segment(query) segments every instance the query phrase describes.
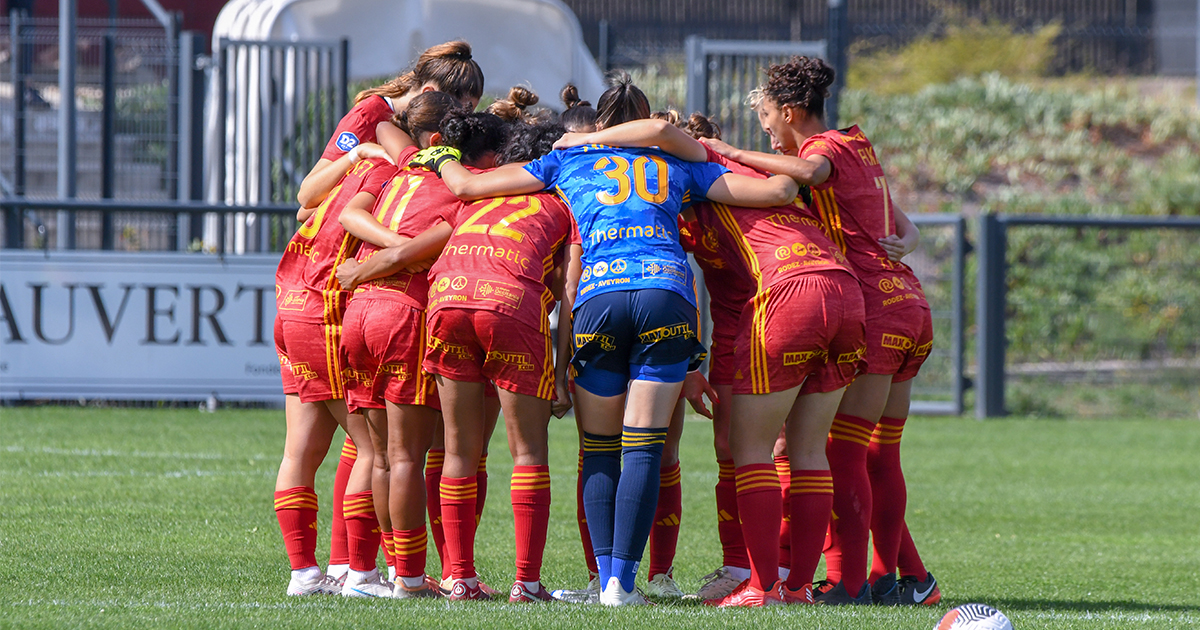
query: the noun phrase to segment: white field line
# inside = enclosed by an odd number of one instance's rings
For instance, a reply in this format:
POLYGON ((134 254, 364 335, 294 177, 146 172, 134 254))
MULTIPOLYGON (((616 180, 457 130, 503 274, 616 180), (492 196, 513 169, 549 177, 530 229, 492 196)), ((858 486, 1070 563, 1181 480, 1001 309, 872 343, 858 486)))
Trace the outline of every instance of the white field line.
POLYGON ((270 456, 262 454, 257 454, 247 457, 238 457, 216 453, 197 453, 125 451, 86 449, 65 449, 49 447, 35 447, 29 448, 19 445, 14 445, 3 448, 6 453, 29 453, 77 457, 123 457, 136 458, 202 460, 241 460, 262 461, 278 459, 278 456, 270 456))

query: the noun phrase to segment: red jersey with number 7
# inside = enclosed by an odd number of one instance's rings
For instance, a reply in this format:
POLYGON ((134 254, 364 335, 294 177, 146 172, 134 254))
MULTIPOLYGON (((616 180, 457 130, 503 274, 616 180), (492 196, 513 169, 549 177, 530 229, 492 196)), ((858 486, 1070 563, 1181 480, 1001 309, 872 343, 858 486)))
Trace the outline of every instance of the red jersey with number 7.
POLYGON ((352 167, 290 240, 281 258, 276 275, 277 312, 283 320, 333 324, 340 323, 349 293, 342 289, 335 276, 337 265, 348 258, 358 248, 360 241, 345 231, 339 221, 340 214, 352 198, 362 191, 378 196, 395 168, 384 159, 360 160, 352 167))
MULTIPOLYGON (((384 188, 374 207, 374 216, 381 224, 402 236, 412 238, 442 221, 451 222, 462 203, 435 173, 423 168, 410 169, 406 167, 395 174, 384 188)), ((381 297, 396 298, 414 308, 425 309, 429 288, 429 276, 425 271, 411 272, 401 270, 389 276, 365 282, 356 288, 355 297, 381 297)), ((363 242, 356 259, 363 263, 381 249, 370 243, 363 242)), ((400 164, 406 163, 413 152, 411 148, 401 154, 400 164)))
POLYGON ((547 317, 553 309, 555 300, 546 283, 551 272, 562 261, 565 243, 572 233, 572 216, 566 204, 555 194, 538 194, 479 200, 462 206, 454 220, 455 230, 439 258, 430 271, 431 284, 428 310, 430 315, 440 309, 455 308, 495 311, 504 314, 543 332, 549 331, 547 317))
POLYGON ((862 285, 867 318, 878 316, 889 307, 916 302, 928 306, 918 280, 908 265, 890 260, 878 240, 895 233, 895 208, 883 170, 871 143, 856 125, 845 129, 827 131, 808 138, 799 149, 800 158, 825 157, 832 167, 828 180, 812 188, 814 205, 830 237, 850 262, 862 285))

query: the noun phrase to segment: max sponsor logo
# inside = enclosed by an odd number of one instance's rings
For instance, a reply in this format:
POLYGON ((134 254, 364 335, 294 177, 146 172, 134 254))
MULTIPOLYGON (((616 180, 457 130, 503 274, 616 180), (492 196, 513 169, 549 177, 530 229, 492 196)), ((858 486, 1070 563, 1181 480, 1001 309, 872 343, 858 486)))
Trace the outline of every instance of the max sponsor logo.
POLYGON ((675 338, 690 338, 695 336, 689 324, 685 322, 662 327, 645 332, 639 334, 639 339, 643 344, 648 344, 675 338))
POLYGON ((881 347, 905 351, 915 348, 915 342, 911 339, 901 335, 882 333, 881 347))
POLYGON ((827 356, 827 351, 821 350, 812 350, 810 351, 788 352, 784 353, 783 362, 785 366, 803 365, 817 359, 824 360, 827 356))
POLYGON ((605 351, 616 351, 615 337, 601 333, 576 333, 574 337, 575 348, 580 348, 590 343, 597 343, 605 351))

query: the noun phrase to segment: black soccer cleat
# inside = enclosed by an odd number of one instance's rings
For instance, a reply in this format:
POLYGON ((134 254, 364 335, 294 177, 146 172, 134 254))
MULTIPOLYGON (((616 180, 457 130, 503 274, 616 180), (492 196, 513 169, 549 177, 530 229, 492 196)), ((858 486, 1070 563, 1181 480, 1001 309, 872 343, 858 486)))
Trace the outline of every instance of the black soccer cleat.
POLYGON ((814 597, 815 603, 821 605, 839 606, 844 605, 868 605, 872 603, 871 592, 869 583, 864 582, 856 597, 850 597, 843 584, 839 582, 836 586, 814 597))
POLYGON ((899 605, 900 601, 900 590, 894 573, 890 573, 879 577, 871 587, 871 598, 873 603, 877 605, 892 606, 899 605))
POLYGON ((937 581, 931 572, 928 572, 923 581, 915 576, 902 576, 898 582, 899 594, 899 605, 920 605, 933 606, 940 602, 941 596, 937 581))

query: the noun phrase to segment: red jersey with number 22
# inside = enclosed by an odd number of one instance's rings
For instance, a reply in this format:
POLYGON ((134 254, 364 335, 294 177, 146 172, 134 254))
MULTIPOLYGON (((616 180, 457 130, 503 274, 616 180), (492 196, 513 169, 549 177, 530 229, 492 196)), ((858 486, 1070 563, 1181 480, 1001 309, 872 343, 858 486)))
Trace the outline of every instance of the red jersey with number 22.
MULTIPOLYGON (((402 236, 412 238, 443 221, 452 222, 461 203, 436 174, 423 168, 411 169, 406 168, 396 173, 385 187, 374 208, 374 216, 381 224, 402 236)), ((367 297, 362 294, 379 291, 388 297, 397 298, 414 308, 425 310, 429 287, 429 275, 423 271, 414 273, 399 271, 389 276, 365 282, 355 289, 355 297, 367 297)), ((381 249, 370 243, 363 243, 357 258, 362 263, 381 249)), ((414 151, 406 150, 397 162, 406 163, 414 151)))
POLYGON ((340 214, 352 198, 360 192, 368 192, 378 196, 390 176, 395 173, 395 168, 383 159, 360 161, 353 166, 291 239, 281 258, 276 277, 277 310, 283 320, 319 323, 340 323, 349 293, 342 290, 335 276, 336 267, 358 248, 360 241, 345 231, 339 221, 340 214))
POLYGON ((429 314, 445 308, 460 308, 500 312, 540 331, 549 331, 547 318, 555 301, 545 279, 562 259, 563 245, 572 232, 572 216, 566 204, 555 195, 543 193, 481 200, 463 205, 454 220, 455 231, 430 272, 429 314))
POLYGON ((829 160, 832 169, 828 179, 820 185, 812 187, 814 204, 830 236, 853 266, 863 288, 865 307, 868 319, 880 315, 889 307, 917 303, 928 306, 916 276, 907 265, 890 260, 878 240, 895 233, 895 209, 884 173, 871 143, 856 125, 845 129, 827 131, 808 138, 800 148, 799 158, 821 156, 829 160))

